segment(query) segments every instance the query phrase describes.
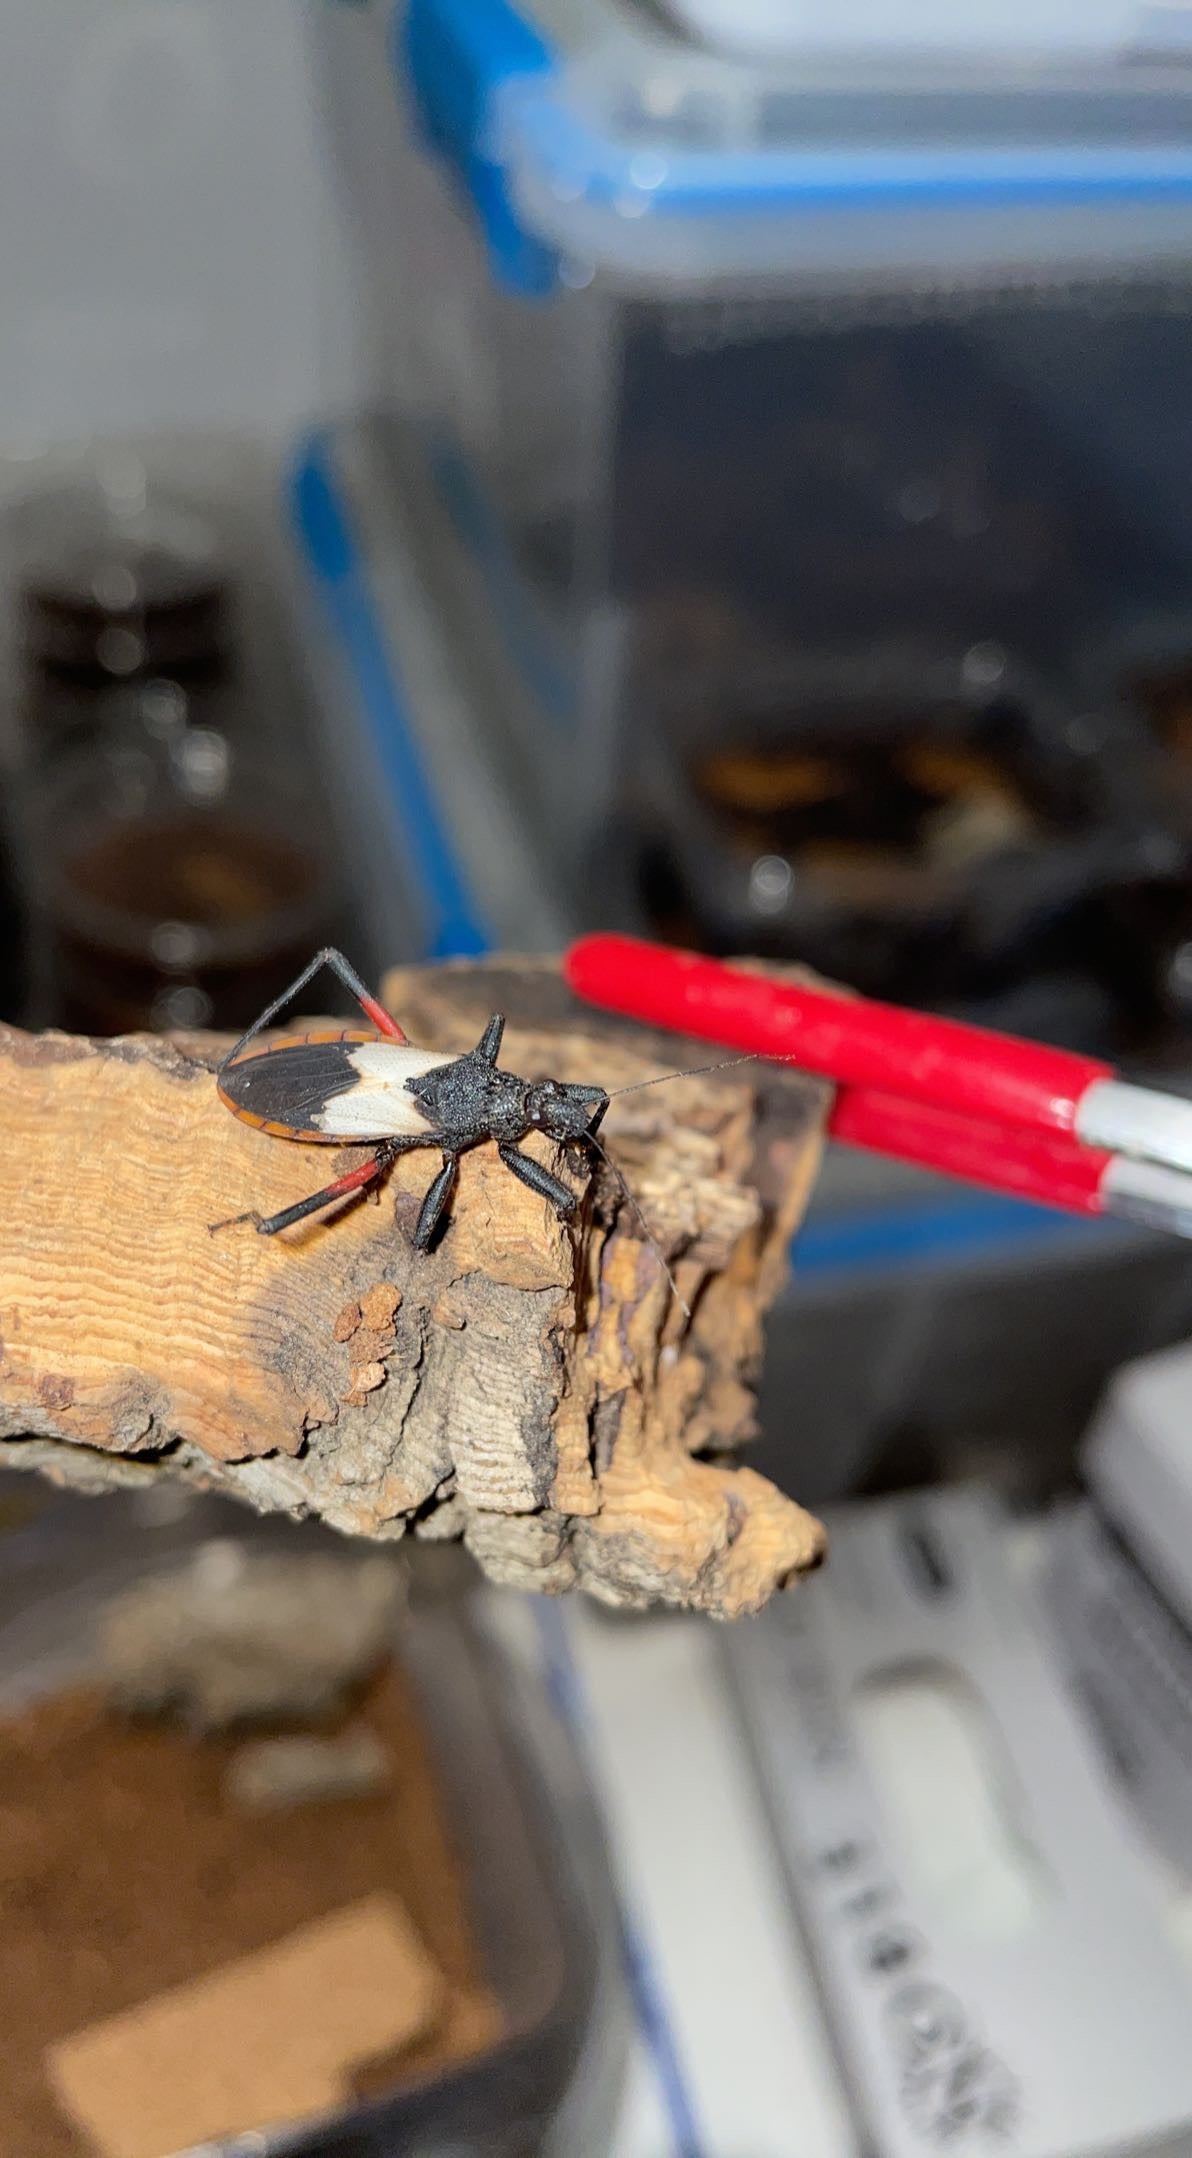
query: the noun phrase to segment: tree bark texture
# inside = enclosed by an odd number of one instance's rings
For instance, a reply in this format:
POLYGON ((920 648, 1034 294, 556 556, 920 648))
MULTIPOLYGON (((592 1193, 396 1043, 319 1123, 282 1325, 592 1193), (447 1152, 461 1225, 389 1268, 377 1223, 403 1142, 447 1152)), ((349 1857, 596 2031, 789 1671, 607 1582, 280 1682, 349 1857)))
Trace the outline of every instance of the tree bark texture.
MULTIPOLYGON (((751 1611, 822 1556, 822 1530, 797 1504, 731 1456, 752 1431, 764 1312, 775 1294, 818 1161, 827 1090, 813 1080, 755 1064, 676 1080, 615 1099, 601 1131, 616 1170, 599 1162, 574 1230, 505 1170, 491 1144, 465 1155, 447 1227, 426 1255, 408 1241, 438 1156, 418 1150, 400 1158, 379 1196, 264 1239, 250 1225, 208 1233, 223 1216, 286 1207, 365 1155, 270 1138, 235 1120, 219 1102, 211 1072, 222 1046, 210 1036, 96 1041, 0 1029, 4 1114, 0 1138, 0 1460, 94 1489, 171 1475, 368 1539, 461 1537, 494 1580, 556 1592, 579 1586, 612 1605, 669 1604, 729 1617, 751 1611), (690 1319, 675 1296, 652 1237, 665 1253, 690 1319)), ((382 993, 414 1041, 454 1054, 474 1043, 491 1010, 508 1015, 502 1065, 514 1071, 619 1087, 708 1061, 716 1052, 595 1015, 576 1004, 551 966, 505 961, 393 972, 382 993)), ((555 1148, 534 1136, 526 1148, 566 1177, 555 1148)))

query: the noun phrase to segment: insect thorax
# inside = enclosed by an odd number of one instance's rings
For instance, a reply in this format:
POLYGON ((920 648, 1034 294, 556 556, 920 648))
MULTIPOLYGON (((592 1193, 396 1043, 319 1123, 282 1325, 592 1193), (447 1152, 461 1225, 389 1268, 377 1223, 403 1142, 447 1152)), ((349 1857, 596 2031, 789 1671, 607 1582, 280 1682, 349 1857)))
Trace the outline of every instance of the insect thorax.
POLYGON ((409 1089, 429 1123, 446 1134, 491 1133, 494 1137, 516 1139, 526 1130, 525 1106, 527 1083, 468 1054, 443 1065, 409 1082, 409 1089))

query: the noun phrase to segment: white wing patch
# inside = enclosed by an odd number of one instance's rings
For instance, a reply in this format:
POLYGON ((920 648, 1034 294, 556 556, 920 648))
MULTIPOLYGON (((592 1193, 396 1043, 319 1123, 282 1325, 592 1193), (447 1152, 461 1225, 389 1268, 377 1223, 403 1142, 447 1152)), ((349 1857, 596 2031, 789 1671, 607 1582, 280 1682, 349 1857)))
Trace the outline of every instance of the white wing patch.
POLYGON ((428 1120, 407 1087, 407 1081, 452 1060, 445 1053, 380 1041, 352 1046, 349 1059, 358 1074, 357 1083, 347 1091, 335 1095, 313 1121, 320 1131, 346 1140, 419 1135, 428 1129, 428 1120))

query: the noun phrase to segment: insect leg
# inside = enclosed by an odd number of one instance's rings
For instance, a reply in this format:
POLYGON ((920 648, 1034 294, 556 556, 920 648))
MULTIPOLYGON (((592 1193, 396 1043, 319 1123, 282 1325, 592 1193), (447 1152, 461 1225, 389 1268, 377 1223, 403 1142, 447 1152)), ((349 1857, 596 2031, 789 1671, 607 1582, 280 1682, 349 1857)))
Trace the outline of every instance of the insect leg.
POLYGON ((412 1238, 414 1249, 427 1250, 451 1196, 458 1174, 458 1158, 454 1153, 444 1156, 443 1165, 427 1191, 412 1238))
POLYGON ((253 1223, 261 1235, 273 1235, 344 1197, 364 1189, 384 1172, 393 1159, 394 1149, 386 1146, 368 1161, 342 1176, 312 1195, 269 1217, 262 1217, 254 1210, 208 1226, 211 1232, 249 1222, 253 1223))
POLYGON ((530 1156, 521 1152, 513 1143, 503 1143, 498 1149, 502 1161, 509 1170, 533 1191, 554 1205, 561 1218, 572 1219, 578 1210, 579 1202, 575 1194, 557 1178, 530 1156))
POLYGON ((359 1004, 366 1015, 384 1036, 399 1043, 406 1043, 406 1034, 370 993, 343 954, 333 947, 322 949, 284 992, 271 1003, 225 1056, 219 1068, 221 1072, 234 1062, 251 1041, 272 1022, 307 985, 324 966, 329 967, 359 1004))
POLYGON ((592 1135, 590 1131, 578 1139, 565 1141, 563 1145, 564 1156, 568 1167, 574 1175, 590 1178, 594 1172, 597 1150, 591 1143, 592 1135))
POLYGON ((503 1015, 495 1014, 489 1020, 473 1054, 479 1059, 491 1065, 495 1065, 500 1049, 505 1023, 503 1015))

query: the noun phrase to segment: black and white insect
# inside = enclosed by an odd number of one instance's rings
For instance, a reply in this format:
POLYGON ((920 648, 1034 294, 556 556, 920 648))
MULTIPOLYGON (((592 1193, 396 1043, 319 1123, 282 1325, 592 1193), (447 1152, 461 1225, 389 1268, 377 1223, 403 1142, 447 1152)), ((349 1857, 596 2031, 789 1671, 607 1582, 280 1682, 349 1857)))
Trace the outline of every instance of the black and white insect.
POLYGON ((497 1066, 504 1025, 502 1015, 491 1016, 474 1050, 455 1057, 414 1046, 337 950, 324 948, 235 1045, 217 1069, 219 1096, 236 1117, 273 1136, 310 1144, 373 1146, 370 1159, 308 1197, 268 1217, 250 1211, 214 1228, 252 1222, 260 1234, 272 1235, 376 1183, 400 1153, 417 1148, 438 1149, 443 1162, 424 1199, 412 1241, 420 1251, 429 1246, 452 1198, 461 1153, 485 1141, 495 1141, 505 1167, 554 1207, 561 1220, 575 1219, 583 1196, 521 1149, 520 1141, 537 1130, 561 1145, 572 1172, 590 1175, 596 1154, 604 1155, 596 1135, 611 1098, 604 1088, 549 1079, 528 1081, 497 1066), (356 999, 374 1030, 325 1028, 253 1049, 251 1044, 326 965, 356 999))

